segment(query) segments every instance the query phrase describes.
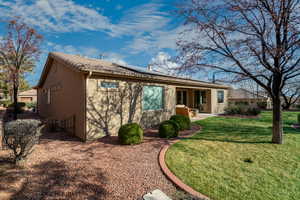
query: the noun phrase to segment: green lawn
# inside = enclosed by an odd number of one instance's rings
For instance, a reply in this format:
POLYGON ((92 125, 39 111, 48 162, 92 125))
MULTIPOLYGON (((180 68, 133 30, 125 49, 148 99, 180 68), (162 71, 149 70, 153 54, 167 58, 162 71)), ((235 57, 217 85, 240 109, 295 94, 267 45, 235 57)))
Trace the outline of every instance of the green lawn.
POLYGON ((273 200, 296 200, 300 199, 300 133, 289 126, 297 121, 297 113, 293 112, 285 112, 283 116, 284 118, 284 145, 279 145, 271 144, 271 133, 272 129, 271 124, 272 119, 271 112, 263 112, 260 119, 246 119, 215 117, 196 122, 203 127, 203 130, 195 136, 191 138, 183 140, 171 146, 166 155, 166 162, 171 171, 179 177, 184 182, 198 191, 206 195, 215 200, 273 200))

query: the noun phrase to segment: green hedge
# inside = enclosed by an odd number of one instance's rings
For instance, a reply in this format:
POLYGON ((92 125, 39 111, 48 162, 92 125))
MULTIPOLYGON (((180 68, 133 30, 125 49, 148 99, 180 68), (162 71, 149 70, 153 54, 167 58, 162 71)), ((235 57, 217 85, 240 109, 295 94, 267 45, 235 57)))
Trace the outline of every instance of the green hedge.
MULTIPOLYGON (((22 113, 23 112, 26 105, 26 103, 22 102, 18 102, 17 105, 17 113, 22 113)), ((11 103, 8 107, 8 108, 13 109, 14 109, 14 103, 11 103)))
POLYGON ((189 118, 189 117, 181 115, 174 115, 172 116, 171 116, 170 120, 172 120, 178 123, 179 127, 179 130, 186 130, 191 128, 191 122, 189 118))
POLYGON ((298 122, 300 125, 300 114, 298 114, 298 122))
POLYGON ((3 105, 3 107, 8 107, 12 102, 9 100, 1 100, 0 103, 0 105, 3 105))
POLYGON ((129 124, 128 124, 121 126, 118 133, 118 137, 121 144, 127 145, 134 144, 138 144, 142 142, 143 138, 143 129, 136 123, 131 123, 129 124))
POLYGON ((177 122, 173 120, 168 120, 163 122, 162 122, 159 127, 159 137, 164 138, 173 138, 178 136, 179 130, 179 126, 177 122))
POLYGON ((256 107, 244 106, 233 106, 231 105, 225 108, 225 114, 230 115, 246 115, 255 116, 260 114, 261 113, 261 109, 256 107))

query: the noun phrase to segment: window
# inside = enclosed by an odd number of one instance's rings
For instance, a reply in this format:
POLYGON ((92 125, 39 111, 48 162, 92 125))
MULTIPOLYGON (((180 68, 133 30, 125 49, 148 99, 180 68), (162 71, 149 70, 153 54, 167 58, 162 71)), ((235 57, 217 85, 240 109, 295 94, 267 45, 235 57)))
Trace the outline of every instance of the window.
POLYGON ((51 91, 50 87, 47 91, 47 104, 50 104, 51 102, 51 91))
POLYGON ((217 91, 217 97, 218 103, 224 103, 224 91, 217 91))
POLYGON ((163 91, 163 87, 157 86, 144 86, 143 89, 143 100, 142 102, 143 110, 158 110, 163 109, 163 91))
POLYGON ((118 88, 119 87, 119 83, 117 82, 110 82, 102 81, 101 83, 101 87, 104 88, 118 88))
POLYGON ((177 97, 177 101, 176 104, 179 105, 187 105, 187 91, 177 91, 176 93, 177 97))

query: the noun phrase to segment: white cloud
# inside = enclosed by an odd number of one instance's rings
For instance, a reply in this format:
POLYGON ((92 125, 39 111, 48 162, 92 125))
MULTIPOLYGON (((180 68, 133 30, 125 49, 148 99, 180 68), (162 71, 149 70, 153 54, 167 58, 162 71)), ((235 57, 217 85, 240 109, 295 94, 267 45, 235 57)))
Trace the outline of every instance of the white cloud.
POLYGON ((167 53, 163 52, 159 52, 156 56, 157 57, 152 58, 149 64, 150 65, 152 70, 155 71, 170 75, 176 75, 178 74, 178 70, 179 66, 176 62, 172 61, 172 60, 171 56, 167 53))
POLYGON ((46 31, 63 32, 67 32, 87 30, 101 30, 106 31, 112 28, 108 18, 102 15, 97 11, 90 8, 79 5, 70 0, 30 0, 26 1, 22 0, 0 0, 0 17, 13 17, 16 15, 20 16, 24 21, 25 23, 33 25, 46 31))
POLYGON ((158 4, 148 3, 150 4, 146 4, 132 8, 125 12, 124 16, 116 26, 114 26, 110 35, 112 36, 133 35, 131 36, 143 35, 147 33, 150 34, 154 31, 160 30, 164 28, 170 21, 170 19, 166 13, 159 11, 160 6, 162 5, 158 4))
POLYGON ((112 37, 119 37, 128 36, 132 37, 127 43, 125 48, 127 53, 132 53, 134 54, 142 52, 154 53, 161 49, 167 48, 176 49, 176 43, 179 33, 183 31, 184 25, 176 28, 167 28, 171 21, 171 16, 167 13, 161 11, 162 4, 154 3, 149 3, 134 7, 124 12, 122 18, 117 23, 112 23, 110 19, 102 14, 101 13, 101 8, 85 7, 87 6, 80 5, 71 0, 0 0, 0 18, 12 17, 18 14, 26 23, 36 27, 46 32, 61 33, 67 32, 90 31, 101 31, 106 33, 112 37))
POLYGON ((124 56, 120 54, 112 52, 106 52, 105 54, 104 52, 104 56, 103 54, 105 60, 115 63, 122 65, 126 65, 124 66, 128 65, 126 61, 124 60, 124 56))
POLYGON ((71 54, 83 56, 91 58, 95 58, 99 59, 99 58, 112 62, 123 65, 127 65, 126 61, 124 60, 124 56, 120 54, 113 52, 101 52, 100 50, 93 47, 79 46, 67 45, 63 45, 57 44, 50 42, 47 43, 48 47, 48 51, 55 51, 64 53, 69 54, 71 54))

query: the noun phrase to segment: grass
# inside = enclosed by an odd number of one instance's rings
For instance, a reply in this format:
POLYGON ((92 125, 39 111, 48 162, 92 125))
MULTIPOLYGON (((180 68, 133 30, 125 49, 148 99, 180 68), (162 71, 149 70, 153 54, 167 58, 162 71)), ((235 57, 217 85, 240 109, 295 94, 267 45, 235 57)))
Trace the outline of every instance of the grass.
POLYGON ((291 124, 296 123, 297 119, 297 112, 286 112, 283 114, 284 122, 284 145, 279 145, 271 144, 272 120, 272 112, 263 112, 260 118, 256 119, 225 118, 219 117, 208 118, 198 122, 203 128, 201 132, 191 138, 183 140, 171 146, 166 155, 166 162, 171 171, 184 182, 196 190, 206 195, 215 200, 276 200, 293 200, 300 199, 300 131, 291 128, 291 124))

